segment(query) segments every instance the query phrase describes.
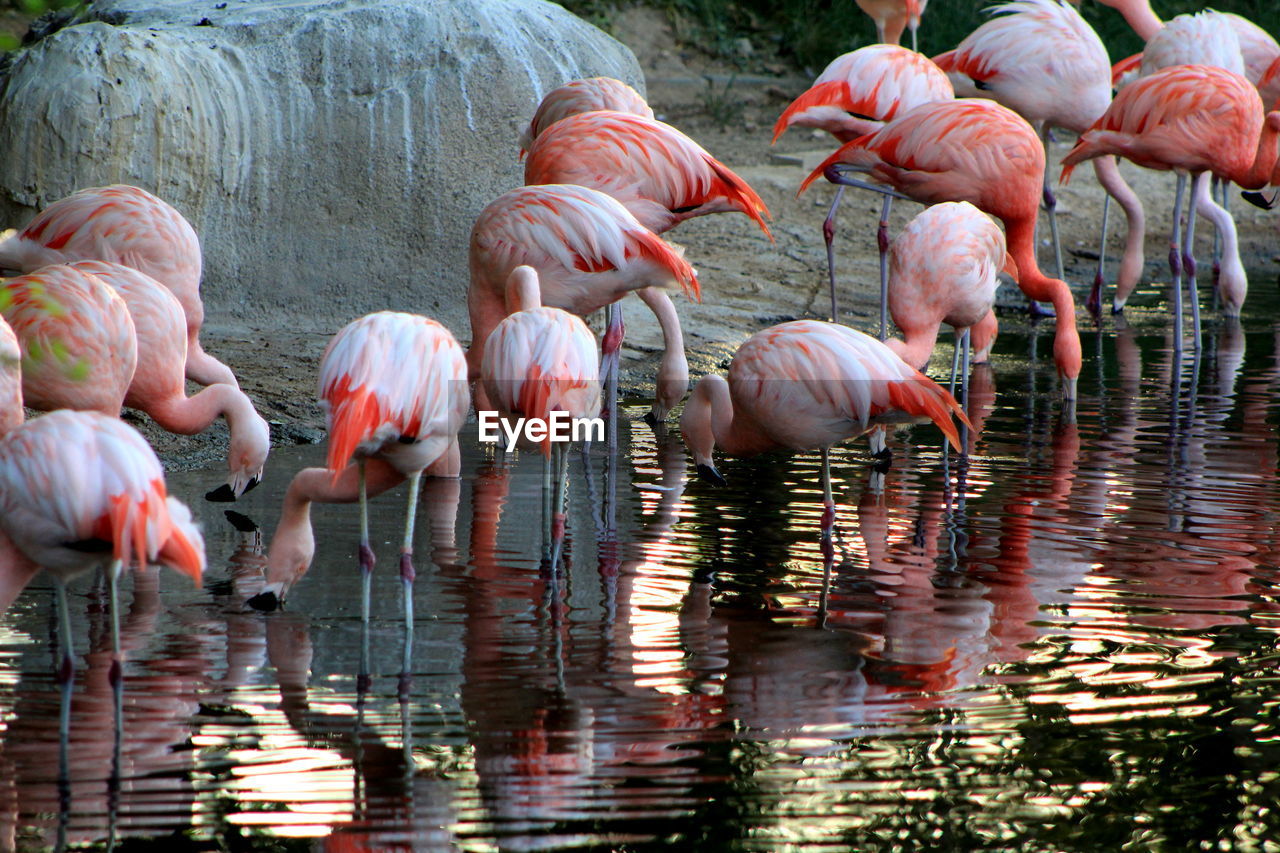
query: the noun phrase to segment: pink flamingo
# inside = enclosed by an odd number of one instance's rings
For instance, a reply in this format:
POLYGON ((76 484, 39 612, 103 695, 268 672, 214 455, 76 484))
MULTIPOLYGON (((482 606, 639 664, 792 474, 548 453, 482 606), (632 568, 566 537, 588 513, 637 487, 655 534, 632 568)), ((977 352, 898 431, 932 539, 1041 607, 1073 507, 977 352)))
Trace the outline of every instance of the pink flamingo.
MULTIPOLYGON (((1237 14, 1214 12, 1214 16, 1224 19, 1234 34, 1244 68, 1241 72, 1256 86, 1269 66, 1280 54, 1280 45, 1271 35, 1251 21, 1237 14)), ((1150 43, 1165 26, 1165 22, 1153 11, 1148 0, 1097 0, 1100 4, 1118 10, 1136 34, 1145 42, 1150 43)), ((1185 50, 1219 51, 1225 38, 1221 32, 1208 33, 1209 38, 1199 37, 1187 31, 1185 50)), ((1207 54, 1200 54, 1194 57, 1187 57, 1182 63, 1172 62, 1165 64, 1216 64, 1206 60, 1207 54)), ((1178 16, 1185 19, 1190 15, 1178 16)))
POLYGON ((447 328, 432 319, 407 313, 382 311, 353 320, 332 338, 321 360, 319 389, 330 433, 326 469, 310 468, 296 474, 287 491, 282 516, 268 553, 267 585, 252 601, 255 607, 272 610, 283 598, 287 587, 309 567, 315 549, 309 514, 312 501, 339 503, 359 500, 361 532, 358 561, 362 576, 362 620, 368 624, 374 556, 369 540, 368 499, 408 479, 409 493, 399 561, 406 629, 413 625, 412 585, 416 574, 412 562, 414 529, 421 474, 456 477, 461 467, 457 436, 470 405, 465 355, 447 328))
POLYGON ((963 349, 962 387, 967 391, 971 349, 978 363, 986 360, 999 327, 993 311, 999 272, 1004 271, 1016 279, 1017 267, 1007 252, 1004 234, 991 218, 967 202, 944 202, 925 209, 906 226, 890 246, 889 311, 905 340, 888 339, 885 344, 912 368, 923 369, 932 353, 941 323, 947 323, 956 330, 956 345, 952 363, 951 386, 954 392, 960 354, 963 349))
MULTIPOLYGON (((1164 67, 1183 64, 1214 65, 1245 75, 1264 97, 1264 109, 1273 103, 1262 90, 1262 79, 1268 67, 1280 54, 1280 44, 1261 28, 1239 15, 1211 11, 1181 15, 1165 23, 1151 10, 1148 0, 1099 0, 1105 5, 1118 9, 1137 34, 1147 43, 1143 53, 1124 61, 1131 65, 1137 59, 1137 74, 1146 75, 1164 67)), ((1214 176, 1208 193, 1197 201, 1198 213, 1215 223, 1215 274, 1220 290, 1247 289, 1247 278, 1235 240, 1235 227, 1228 211, 1229 186, 1214 176), (1218 186, 1220 195, 1212 190, 1218 186)), ((1246 193, 1246 199, 1257 200, 1246 193)))
POLYGON ((118 418, 127 391, 134 376, 138 357, 135 327, 124 299, 97 276, 59 263, 4 281, 0 289, 9 299, 2 312, 20 341, 23 353, 22 383, 26 406, 46 411, 62 408, 97 411, 118 418))
POLYGON ((83 189, 46 207, 22 230, 0 244, 0 270, 29 272, 46 265, 93 259, 117 262, 147 273, 171 290, 182 305, 186 319, 188 345, 185 375, 202 386, 218 382, 238 385, 231 369, 203 351, 198 337, 205 315, 199 291, 202 263, 199 241, 194 229, 175 208, 145 190, 125 184, 83 189))
POLYGON ((0 437, 22 423, 24 416, 20 366, 21 358, 21 349, 18 339, 5 319, 0 314, 0 437))
POLYGON ((917 32, 921 17, 927 6, 928 0, 855 0, 860 9, 874 20, 877 32, 877 40, 882 43, 898 44, 904 29, 910 28, 913 51, 917 46, 917 32))
POLYGON ((181 304, 167 288, 146 274, 119 264, 95 260, 76 262, 69 267, 99 278, 122 296, 135 326, 138 357, 137 366, 122 403, 144 412, 167 431, 187 435, 201 433, 221 415, 226 420, 230 434, 227 482, 205 496, 209 500, 232 501, 259 483, 270 448, 269 426, 239 387, 214 382, 189 399, 186 395, 183 369, 188 341, 181 304))
MULTIPOLYGON (((1196 203, 1208 197, 1203 175, 1207 172, 1254 190, 1267 182, 1276 163, 1280 113, 1265 113, 1258 92, 1243 76, 1214 66, 1186 65, 1168 67, 1124 87, 1105 113, 1064 158, 1063 182, 1067 181, 1074 165, 1094 157, 1115 153, 1148 168, 1176 171, 1177 179, 1170 257, 1175 301, 1175 352, 1182 349, 1182 273, 1185 266, 1192 302, 1195 348, 1200 349, 1200 329, 1193 246, 1196 203), (1181 210, 1188 175, 1192 175, 1191 200, 1185 234, 1181 232, 1181 210)), ((1220 281, 1226 314, 1237 315, 1246 295, 1242 286, 1228 287, 1233 281, 1225 277, 1220 281)), ((1234 225, 1229 218, 1219 226, 1234 241, 1234 225)))
POLYGON ((922 105, 895 119, 875 134, 847 143, 814 170, 801 185, 801 192, 821 174, 830 180, 885 192, 885 187, 853 180, 842 173, 846 170, 867 173, 871 179, 924 204, 964 200, 1003 221, 1009 250, 1017 267, 1019 288, 1031 299, 1052 302, 1057 315, 1054 354, 1064 399, 1073 402, 1083 359, 1072 294, 1064 281, 1043 275, 1035 259, 1034 235, 1045 166, 1044 148, 1035 132, 1025 120, 1007 108, 986 99, 959 99, 922 105))
POLYGON ((690 218, 713 213, 738 211, 748 216, 769 236, 766 205, 748 184, 685 134, 666 123, 624 112, 601 110, 567 116, 544 130, 529 149, 524 176, 526 184, 574 184, 600 190, 621 202, 643 226, 660 234, 690 218))
MULTIPOLYGON (((677 250, 639 223, 623 205, 605 193, 578 185, 523 186, 496 199, 481 212, 472 230, 469 255, 471 278, 468 299, 472 336, 468 357, 471 379, 477 379, 486 341, 493 328, 510 312, 506 302, 506 285, 512 270, 521 265, 532 266, 539 274, 543 303, 584 317, 618 300, 634 289, 654 312, 664 332, 664 350, 651 417, 660 423, 688 390, 688 370, 679 323, 673 306, 661 289, 678 285, 694 298, 700 295, 696 274, 677 250)), ((621 328, 607 331, 603 347, 607 370, 616 371, 621 328)), ((489 408, 482 387, 477 389, 477 409, 489 408)))
POLYGON ((872 44, 844 54, 831 61, 814 80, 813 84, 784 110, 772 129, 774 143, 791 126, 812 127, 827 131, 843 143, 876 130, 900 113, 924 103, 954 98, 952 82, 931 59, 894 44, 872 44))
POLYGON ((573 81, 550 91, 543 97, 532 119, 520 138, 520 155, 522 159, 541 132, 556 122, 571 115, 598 110, 609 110, 630 113, 652 119, 654 115, 653 110, 636 90, 624 82, 611 77, 592 77, 573 81))
MULTIPOLYGON (((162 563, 188 575, 198 584, 205 564, 204 542, 185 505, 166 494, 163 470, 152 449, 134 429, 115 418, 96 413, 61 410, 19 425, 0 438, 0 540, 6 536, 23 556, 55 576, 57 593, 61 652, 59 679, 63 686, 64 709, 69 707, 71 677, 74 670, 70 620, 65 583, 93 568, 105 568, 111 603, 113 648, 117 657, 112 667, 113 682, 119 685, 120 626, 116 590, 118 577, 125 565, 162 563)), ((64 713, 62 724, 65 735, 69 716, 64 713)))
POLYGON ((825 503, 824 532, 829 531, 835 518, 829 467, 829 447, 837 442, 863 434, 880 425, 925 418, 933 420, 959 452, 960 444, 953 413, 967 426, 968 419, 952 395, 898 357, 888 346, 862 333, 839 324, 810 320, 785 322, 753 334, 735 353, 726 378, 716 375, 705 375, 694 387, 681 418, 681 431, 700 475, 720 485, 725 482, 715 467, 712 454, 716 445, 734 456, 748 456, 779 448, 797 451, 820 449, 825 503))
MULTIPOLYGON (((557 410, 574 419, 593 418, 600 414, 599 354, 595 338, 581 318, 557 308, 543 306, 537 273, 529 266, 518 266, 512 272, 507 285, 507 307, 514 312, 501 321, 486 340, 480 374, 487 397, 503 419, 523 417, 548 421, 557 410)), ((549 436, 540 446, 548 461, 546 471, 549 478, 553 450, 555 455, 556 489, 552 504, 551 567, 557 566, 565 528, 564 504, 567 457, 563 443, 552 445, 549 436)))
MULTIPOLYGON (((1111 70, 1107 52, 1098 36, 1075 9, 1056 0, 1014 0, 989 9, 998 15, 977 28, 954 49, 933 60, 950 75, 959 97, 988 97, 1019 113, 1038 130, 1047 152, 1051 127, 1061 127, 1075 134, 1083 133, 1105 110, 1112 98, 1111 70)), ((1144 262, 1145 213, 1141 201, 1121 177, 1116 158, 1098 158, 1093 163, 1100 184, 1125 210, 1128 228, 1116 289, 1116 301, 1121 306, 1140 278, 1144 262)), ((1055 199, 1046 169, 1043 188, 1044 205, 1049 215, 1058 278, 1064 277, 1055 199)), ((1103 240, 1098 269, 1087 305, 1095 316, 1100 309, 1107 210, 1103 210, 1103 240)))
MULTIPOLYGON (((774 142, 791 125, 818 127, 830 133, 843 143, 876 131, 899 114, 922 104, 954 99, 954 90, 948 77, 928 58, 895 45, 877 44, 846 53, 832 61, 816 79, 811 87, 788 106, 774 125, 774 142)), ((888 221, 893 197, 885 195, 877 233, 880 256, 881 310, 881 338, 887 334, 886 298, 888 283, 887 249, 888 243, 888 221)), ((845 188, 839 185, 823 226, 823 236, 826 247, 833 322, 838 321, 833 240, 836 214, 845 188)))

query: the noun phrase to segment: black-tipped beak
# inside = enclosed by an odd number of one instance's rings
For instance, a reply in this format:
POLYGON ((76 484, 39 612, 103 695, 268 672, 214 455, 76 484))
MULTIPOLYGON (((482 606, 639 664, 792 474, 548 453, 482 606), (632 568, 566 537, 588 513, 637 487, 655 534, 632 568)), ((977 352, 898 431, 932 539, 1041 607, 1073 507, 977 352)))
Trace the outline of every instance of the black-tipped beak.
POLYGON ((227 520, 238 532, 245 533, 252 533, 257 531, 259 527, 253 519, 241 513, 231 510, 228 510, 223 513, 227 520))
POLYGON ((241 493, 241 497, 251 491, 259 485, 261 481, 258 477, 251 477, 241 493))
POLYGON ((727 482, 719 472, 712 465, 698 464, 696 468, 699 477, 703 480, 711 483, 717 486, 726 486, 727 482))
POLYGON ((652 411, 648 411, 643 417, 644 422, 651 428, 657 429, 656 428, 659 422, 657 418, 652 411))
MULTIPOLYGON (((1274 208, 1276 203, 1276 196, 1269 200, 1265 196, 1263 193, 1256 191, 1241 191, 1242 198, 1255 206, 1265 210, 1270 210, 1274 208)), ((1280 197, 1280 192, 1276 194, 1280 197)))
POLYGON ((234 492, 229 484, 224 483, 218 487, 206 493, 205 499, 210 502, 234 502, 236 499, 234 492))
POLYGON ((246 602, 251 608, 264 612, 272 612, 282 607, 282 600, 272 591, 265 591, 248 599, 246 602))

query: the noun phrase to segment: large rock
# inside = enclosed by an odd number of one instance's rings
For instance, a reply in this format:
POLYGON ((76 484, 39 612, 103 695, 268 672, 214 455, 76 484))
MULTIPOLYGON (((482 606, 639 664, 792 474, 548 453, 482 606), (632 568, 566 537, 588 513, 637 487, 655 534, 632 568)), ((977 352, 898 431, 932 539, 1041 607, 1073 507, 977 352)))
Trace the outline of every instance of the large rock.
POLYGON ((0 227, 21 225, 40 207, 81 187, 124 181, 150 189, 182 210, 201 234, 206 262, 203 295, 211 318, 270 316, 275 322, 331 326, 332 320, 386 307, 436 315, 466 341, 467 241, 472 220, 491 199, 522 182, 516 138, 544 92, 573 78, 605 74, 643 86, 638 64, 627 48, 554 4, 533 0, 97 0, 89 21, 60 29, 19 54, 0 83, 0 227))

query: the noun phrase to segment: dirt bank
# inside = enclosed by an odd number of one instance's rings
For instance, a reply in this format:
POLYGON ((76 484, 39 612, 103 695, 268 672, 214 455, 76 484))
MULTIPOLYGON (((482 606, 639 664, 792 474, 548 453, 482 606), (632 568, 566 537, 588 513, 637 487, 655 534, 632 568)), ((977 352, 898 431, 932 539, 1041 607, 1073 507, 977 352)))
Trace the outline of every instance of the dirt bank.
MULTIPOLYGON (((795 192, 806 171, 834 148, 828 137, 801 129, 789 133, 774 147, 769 144, 772 125, 785 104, 808 85, 808 79, 764 60, 747 72, 709 61, 694 49, 678 47, 662 14, 650 10, 634 8, 620 13, 614 29, 636 53, 648 78, 648 96, 658 116, 682 129, 746 178, 772 210, 772 243, 743 216, 717 215, 686 223, 670 234, 699 270, 704 294, 701 305, 679 301, 694 376, 719 367, 742 339, 762 327, 791 317, 826 317, 825 260, 820 228, 832 191, 819 185, 798 199, 795 192)), ((244 324, 213 315, 205 324, 205 348, 232 366, 272 427, 277 443, 316 441, 323 437, 323 417, 314 400, 317 365, 328 333, 299 333, 296 318, 271 314, 244 324)), ((873 228, 880 203, 867 194, 849 193, 841 214, 839 240, 841 289, 845 322, 872 331, 877 273, 873 228)), ((1068 278, 1080 295, 1092 278, 1102 194, 1087 168, 1059 194, 1068 278)), ((661 338, 645 307, 633 299, 626 301, 627 337, 624 362, 624 389, 633 395, 648 396, 661 338)), ((1148 277, 1164 281, 1172 177, 1125 166, 1125 174, 1147 203, 1152 230, 1147 245, 1148 277)), ((1253 286, 1271 286, 1276 272, 1274 216, 1237 202, 1234 207, 1253 286)), ((176 469, 215 463, 225 452, 225 429, 197 437, 169 436, 140 416, 132 420, 145 430, 169 466, 176 469)), ((336 302, 316 305, 308 324, 325 323, 332 332, 353 317, 347 306, 336 302)), ((1161 296, 1144 285, 1128 314, 1157 322, 1161 296)), ((918 205, 897 204, 892 227, 895 231, 919 211, 918 205)), ((1023 304, 1010 287, 1001 293, 1008 306, 1023 304)), ((1059 140, 1050 162, 1060 159, 1070 141, 1059 140)), ((1002 323, 1024 322, 1019 314, 1005 312, 1002 323)), ((453 330, 465 342, 468 329, 453 330)))

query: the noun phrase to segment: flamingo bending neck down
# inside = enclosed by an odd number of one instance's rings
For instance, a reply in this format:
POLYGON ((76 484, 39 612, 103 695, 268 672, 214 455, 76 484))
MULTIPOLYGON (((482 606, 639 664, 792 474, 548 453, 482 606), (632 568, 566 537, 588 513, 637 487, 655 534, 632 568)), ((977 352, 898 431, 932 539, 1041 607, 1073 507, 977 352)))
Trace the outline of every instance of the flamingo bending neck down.
POLYGON ((1056 315, 1054 356, 1064 400, 1074 401, 1083 359, 1072 294, 1064 281, 1045 276, 1036 260, 1034 239, 1045 166, 1044 149, 1032 126, 1014 112, 994 102, 980 99, 958 99, 922 105, 886 124, 882 131, 848 142, 815 169, 800 186, 801 193, 821 174, 831 181, 884 192, 895 192, 926 205, 946 201, 967 201, 1004 222, 1008 249, 1018 271, 1017 283, 1024 294, 1034 300, 1053 303, 1056 315), (866 174, 874 183, 870 184, 845 176, 846 171, 866 174))
POLYGON ((828 464, 830 445, 869 431, 879 425, 925 418, 932 420, 959 451, 959 435, 951 415, 968 425, 967 417, 952 395, 900 359, 884 344, 860 332, 835 323, 803 320, 784 323, 756 333, 739 348, 729 367, 727 380, 717 375, 705 375, 694 388, 682 414, 681 431, 700 475, 716 483, 725 482, 714 465, 713 452, 717 445, 731 455, 748 456, 774 449, 822 450, 825 506, 824 531, 828 531, 835 515, 828 464))
POLYGON ((260 482, 270 447, 269 425, 255 409, 251 400, 239 387, 222 383, 212 383, 188 399, 183 370, 188 342, 181 305, 168 289, 146 274, 120 264, 103 261, 79 261, 68 266, 94 276, 111 286, 124 300, 136 330, 138 355, 137 366, 122 403, 144 412, 166 431, 190 436, 204 431, 221 415, 229 428, 228 480, 205 496, 208 500, 233 501, 260 482))

